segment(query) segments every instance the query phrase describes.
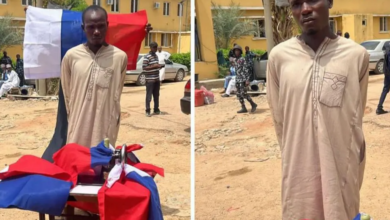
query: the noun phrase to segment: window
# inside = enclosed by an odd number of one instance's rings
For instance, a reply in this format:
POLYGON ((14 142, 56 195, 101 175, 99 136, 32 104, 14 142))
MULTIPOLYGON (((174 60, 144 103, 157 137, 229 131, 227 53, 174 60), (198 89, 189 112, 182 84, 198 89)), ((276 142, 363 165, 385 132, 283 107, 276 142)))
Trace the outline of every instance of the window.
POLYGON ((199 39, 199 35, 197 25, 197 21, 195 16, 195 61, 200 62, 198 61, 202 61, 201 54, 201 44, 199 39))
POLYGON ((152 33, 148 33, 148 35, 146 35, 144 43, 145 45, 143 46, 148 47, 149 47, 150 43, 154 41, 155 41, 155 35, 152 33))
POLYGON ((164 2, 163 13, 163 15, 168 16, 169 16, 170 7, 170 3, 168 2, 164 2))
POLYGON ((184 4, 180 3, 178 5, 178 16, 181 17, 183 16, 183 5, 184 4))
MULTIPOLYGON (((32 0, 22 0, 22 5, 25 6, 29 5, 32 6, 33 4, 32 0)), ((5 0, 5 4, 6 4, 6 0, 5 0)), ((4 3, 4 0, 3 1, 4 3)))
POLYGON ((380 30, 381 32, 385 32, 388 31, 387 17, 380 17, 380 30))
POLYGON ((382 50, 385 51, 387 49, 384 47, 390 43, 390 41, 386 41, 383 45, 382 50))
POLYGON ((0 3, 1 4, 7 4, 7 0, 1 0, 0 3))
POLYGON ((330 18, 329 21, 330 28, 333 33, 337 33, 337 29, 336 22, 334 19, 335 18, 330 18))
POLYGON ((164 47, 171 47, 172 45, 172 34, 170 34, 164 33, 166 34, 162 34, 161 37, 161 46, 164 47))
POLYGON ((367 20, 365 19, 362 20, 362 25, 365 26, 366 26, 367 20))
POLYGON ((131 0, 131 13, 134 13, 138 11, 138 0, 131 0))
POLYGON ((255 38, 265 38, 265 24, 264 20, 260 19, 262 20, 256 20, 255 23, 256 27, 256 31, 254 35, 255 38))
POLYGON ((93 0, 93 5, 96 5, 101 6, 101 0, 93 0))
POLYGON ((111 6, 111 11, 114 12, 119 12, 119 0, 113 0, 113 4, 111 6))
POLYGON ((362 46, 367 50, 375 50, 377 46, 378 46, 380 42, 378 41, 368 41, 361 43, 361 47, 362 46))

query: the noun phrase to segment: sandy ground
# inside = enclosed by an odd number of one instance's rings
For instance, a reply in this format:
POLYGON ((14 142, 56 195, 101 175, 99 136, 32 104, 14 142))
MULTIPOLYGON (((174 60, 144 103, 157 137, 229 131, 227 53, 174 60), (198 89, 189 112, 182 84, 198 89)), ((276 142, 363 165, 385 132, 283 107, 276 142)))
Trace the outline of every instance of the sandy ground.
MULTIPOLYGON (((122 99, 122 120, 117 145, 136 143, 143 143, 146 147, 136 153, 142 162, 150 163, 165 169, 165 178, 159 177, 155 178, 160 194, 160 198, 165 220, 175 220, 190 219, 190 116, 183 114, 180 108, 180 100, 184 93, 184 87, 186 80, 179 83, 164 83, 161 89, 160 102, 160 108, 165 114, 148 118, 144 114, 145 87, 139 87, 131 85, 124 88, 122 99)), ((58 101, 36 101, 32 100, 22 101, 14 101, 0 100, 1 109, 0 114, 0 169, 7 165, 15 162, 20 156, 30 154, 41 157, 50 140, 54 131, 58 101)), ((27 211, 0 209, 0 220, 38 220, 38 214, 27 211)))
MULTIPOLYGON (((235 112, 240 109, 239 101, 234 98, 221 98, 219 94, 215 92, 216 98, 216 104, 196 108, 196 160, 195 164, 196 174, 196 182, 195 211, 196 220, 217 219, 274 220, 281 219, 281 166, 280 153, 268 105, 265 96, 260 96, 253 98, 258 105, 257 113, 240 115, 235 112)), ((383 85, 383 75, 371 75, 368 93, 368 105, 364 119, 364 129, 367 145, 367 159, 364 182, 361 192, 361 211, 368 213, 376 220, 389 219, 390 207, 390 189, 388 185, 390 181, 390 165, 389 161, 390 153, 390 114, 377 116, 375 111, 383 85)), ((390 109, 390 96, 385 103, 385 109, 390 109)))

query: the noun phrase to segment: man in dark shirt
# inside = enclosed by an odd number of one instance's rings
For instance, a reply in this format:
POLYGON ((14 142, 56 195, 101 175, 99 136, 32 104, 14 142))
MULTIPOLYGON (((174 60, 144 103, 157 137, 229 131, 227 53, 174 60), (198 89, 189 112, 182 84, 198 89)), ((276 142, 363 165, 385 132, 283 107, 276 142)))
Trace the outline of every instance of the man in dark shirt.
POLYGON ((20 86, 23 86, 24 84, 24 72, 23 59, 21 59, 19 54, 17 54, 16 57, 17 58, 16 61, 16 66, 15 70, 17 73, 19 77, 20 81, 20 86))
POLYGON ((160 69, 164 67, 164 65, 159 64, 159 59, 156 53, 158 46, 159 45, 155 42, 151 42, 153 43, 150 43, 150 52, 144 56, 143 65, 143 73, 145 74, 146 78, 146 116, 150 118, 151 114, 150 103, 153 95, 154 105, 154 114, 158 115, 161 114, 159 107, 160 82, 159 71, 160 69))
POLYGON ((3 56, 0 61, 0 64, 4 64, 5 65, 10 64, 13 69, 15 67, 13 66, 11 58, 7 56, 7 52, 5 51, 3 51, 3 56))
POLYGON ((234 43, 233 46, 233 48, 229 51, 229 60, 232 60, 230 58, 234 58, 235 56, 234 51, 234 47, 238 44, 234 43))

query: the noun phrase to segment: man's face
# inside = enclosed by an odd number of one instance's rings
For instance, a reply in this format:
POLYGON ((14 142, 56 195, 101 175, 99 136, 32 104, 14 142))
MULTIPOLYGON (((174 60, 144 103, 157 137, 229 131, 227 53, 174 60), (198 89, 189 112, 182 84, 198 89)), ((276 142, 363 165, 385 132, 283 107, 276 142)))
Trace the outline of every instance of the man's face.
POLYGON ((249 51, 249 47, 245 47, 245 51, 248 52, 249 51))
POLYGON ((20 59, 20 55, 18 55, 15 57, 19 60, 20 59))
POLYGON ((154 53, 156 53, 157 49, 157 46, 152 46, 154 47, 150 47, 151 51, 154 53))
POLYGON ((6 58, 7 55, 7 52, 5 51, 4 50, 3 54, 6 58))
POLYGON ((158 48, 159 53, 160 52, 162 51, 162 47, 160 45, 158 48))
POLYGON ((320 30, 324 28, 329 25, 329 8, 331 8, 333 4, 333 0, 289 0, 292 12, 294 18, 300 26, 303 32, 304 33, 310 35, 316 34, 320 30))
POLYGON ((9 72, 7 73, 11 72, 11 68, 9 66, 7 69, 6 67, 6 72, 9 72))
POLYGON ((84 19, 84 23, 82 27, 86 35, 87 40, 89 44, 96 46, 101 46, 105 41, 108 25, 105 14, 102 10, 91 10, 86 12, 84 19))
POLYGON ((235 56, 237 57, 241 56, 241 51, 239 49, 235 49, 234 52, 235 56))

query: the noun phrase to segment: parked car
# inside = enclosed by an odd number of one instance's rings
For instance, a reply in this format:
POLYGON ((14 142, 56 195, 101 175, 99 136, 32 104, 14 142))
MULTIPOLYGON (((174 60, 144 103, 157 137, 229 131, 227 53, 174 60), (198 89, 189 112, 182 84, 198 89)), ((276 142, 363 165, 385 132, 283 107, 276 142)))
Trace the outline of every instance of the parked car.
POLYGON ((381 39, 379 40, 372 40, 366 41, 361 43, 361 47, 362 46, 366 49, 370 56, 369 71, 373 71, 377 74, 383 74, 384 64, 384 50, 385 50, 384 46, 386 42, 390 42, 390 39, 381 39))
POLYGON ((254 63, 254 80, 265 80, 266 82, 266 72, 268 57, 268 53, 266 52, 258 58, 255 58, 254 63))
MULTIPOLYGON (((165 80, 173 80, 177 82, 182 81, 184 78, 188 73, 188 68, 184 65, 172 62, 171 60, 166 60, 165 63, 165 80)), ((135 82, 137 85, 142 86, 146 84, 145 74, 143 73, 142 66, 145 54, 139 54, 137 64, 136 70, 131 70, 126 72, 125 83, 130 83, 135 82)))
POLYGON ((185 114, 190 115, 191 113, 191 79, 189 79, 186 84, 184 88, 184 96, 180 101, 181 111, 185 114))

